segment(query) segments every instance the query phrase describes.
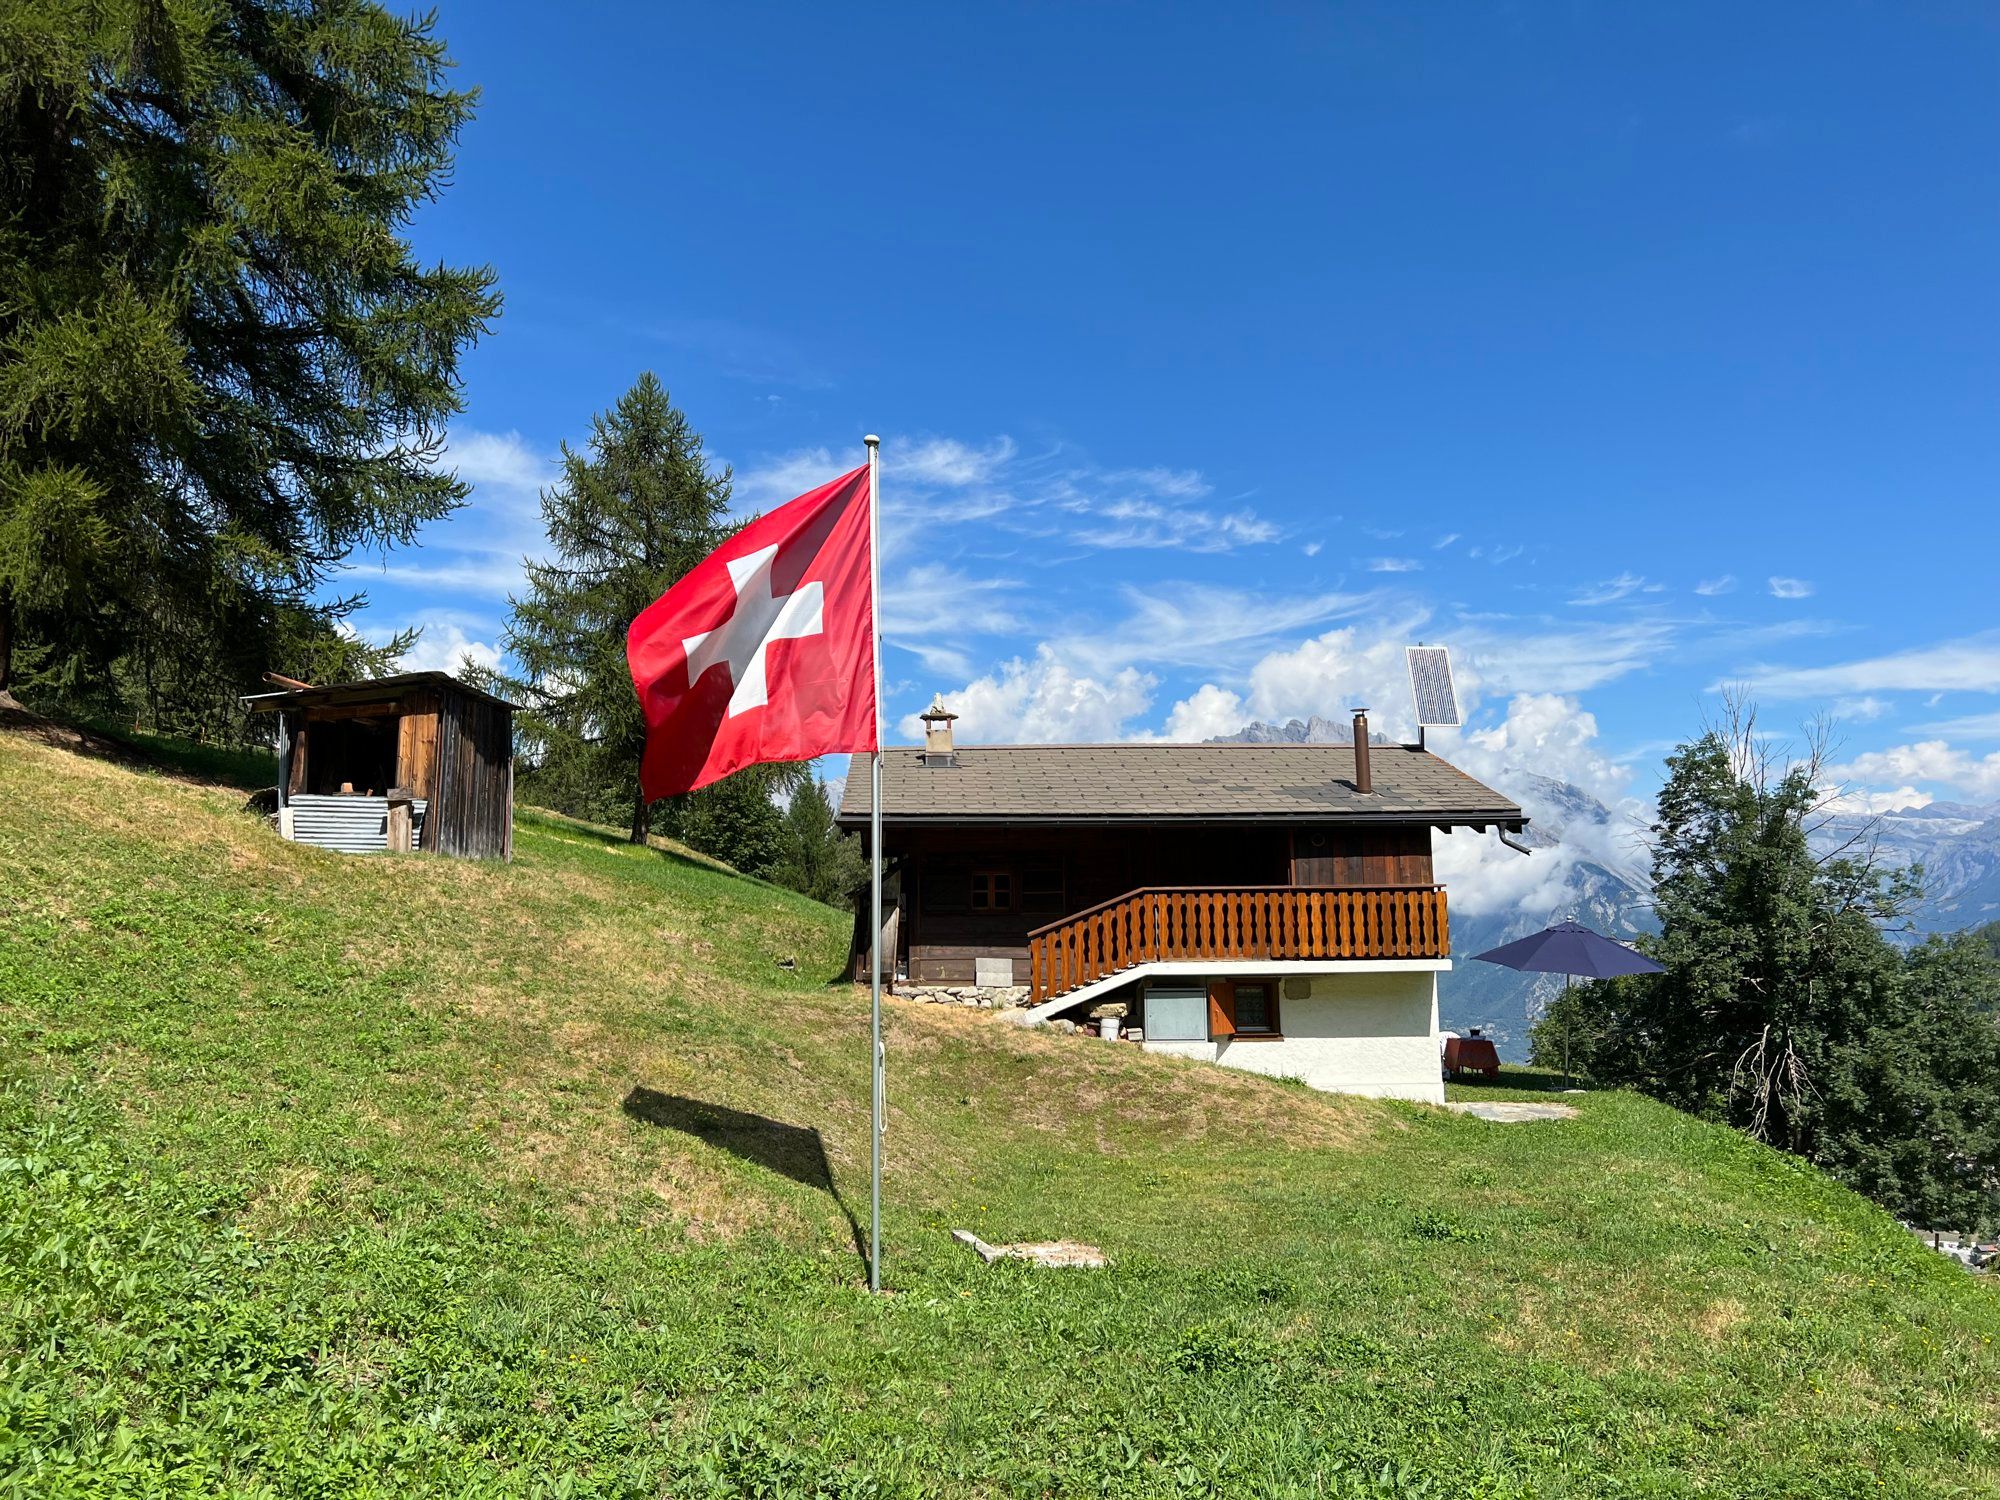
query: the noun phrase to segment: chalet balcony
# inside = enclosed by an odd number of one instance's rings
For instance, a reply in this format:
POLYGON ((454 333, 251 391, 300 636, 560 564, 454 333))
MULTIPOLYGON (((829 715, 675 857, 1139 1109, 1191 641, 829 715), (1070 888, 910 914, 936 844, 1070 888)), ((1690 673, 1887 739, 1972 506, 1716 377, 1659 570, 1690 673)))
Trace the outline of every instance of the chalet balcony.
POLYGON ((1029 936, 1031 1005, 1037 1005, 1147 963, 1208 960, 1334 960, 1444 957, 1450 952, 1446 898, 1442 885, 1342 888, 1243 886, 1220 888, 1158 887, 1137 889, 1034 930, 1029 936))

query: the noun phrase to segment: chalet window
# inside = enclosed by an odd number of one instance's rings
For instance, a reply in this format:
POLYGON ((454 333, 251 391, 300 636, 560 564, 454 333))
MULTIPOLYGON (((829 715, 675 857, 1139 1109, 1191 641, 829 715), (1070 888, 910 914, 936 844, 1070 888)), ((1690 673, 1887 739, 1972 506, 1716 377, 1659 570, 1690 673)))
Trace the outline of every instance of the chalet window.
POLYGON ((1066 909, 1063 872, 1056 868, 1031 868, 1024 871, 1021 877, 1020 908, 1023 912, 1038 914, 1062 914, 1066 909))
POLYGON ((1013 910, 1015 903, 1014 876, 1010 871, 973 871, 970 890, 970 906, 973 911, 987 912, 1013 910))
POLYGON ((1272 1034, 1278 1031, 1275 997, 1270 986, 1263 983, 1238 983, 1233 986, 1235 1031, 1239 1034, 1272 1034))

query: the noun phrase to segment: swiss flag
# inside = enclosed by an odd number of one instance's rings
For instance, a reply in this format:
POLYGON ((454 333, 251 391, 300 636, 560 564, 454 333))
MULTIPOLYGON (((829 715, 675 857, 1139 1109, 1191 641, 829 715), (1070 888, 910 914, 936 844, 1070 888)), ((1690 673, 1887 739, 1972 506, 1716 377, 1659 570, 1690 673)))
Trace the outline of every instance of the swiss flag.
POLYGON ((877 750, 869 474, 864 466, 791 501, 741 529, 638 616, 628 629, 628 662, 648 728, 640 782, 648 801, 700 788, 751 764, 877 750))

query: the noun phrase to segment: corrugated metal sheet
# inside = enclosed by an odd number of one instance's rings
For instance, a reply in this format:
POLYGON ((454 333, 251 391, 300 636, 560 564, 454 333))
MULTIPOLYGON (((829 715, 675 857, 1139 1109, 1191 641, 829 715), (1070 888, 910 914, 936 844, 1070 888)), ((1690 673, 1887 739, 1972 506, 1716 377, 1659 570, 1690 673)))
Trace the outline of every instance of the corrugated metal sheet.
MULTIPOLYGON (((382 852, 386 849, 388 798, 371 796, 298 794, 289 798, 293 840, 346 853, 382 852)), ((428 804, 424 799, 412 801, 413 830, 417 847, 422 847, 422 832, 428 804)))

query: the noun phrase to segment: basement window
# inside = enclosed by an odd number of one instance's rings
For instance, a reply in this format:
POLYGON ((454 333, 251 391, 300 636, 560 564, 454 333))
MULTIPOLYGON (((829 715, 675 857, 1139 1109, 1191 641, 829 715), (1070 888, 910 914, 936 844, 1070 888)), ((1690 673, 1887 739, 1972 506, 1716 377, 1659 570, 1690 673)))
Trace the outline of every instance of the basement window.
POLYGON ((1278 1031, 1275 996, 1270 985, 1262 983, 1238 983, 1233 986, 1234 1025, 1238 1035, 1272 1035, 1278 1031))

